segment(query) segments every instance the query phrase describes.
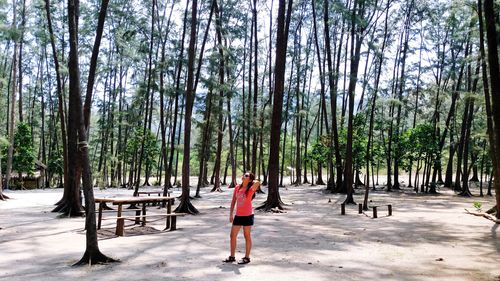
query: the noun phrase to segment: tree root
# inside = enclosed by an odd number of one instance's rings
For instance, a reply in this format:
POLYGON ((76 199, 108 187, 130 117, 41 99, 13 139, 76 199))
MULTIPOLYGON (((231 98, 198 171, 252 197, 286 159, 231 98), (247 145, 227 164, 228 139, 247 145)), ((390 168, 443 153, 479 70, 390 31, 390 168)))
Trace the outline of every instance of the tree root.
POLYGON ((83 217, 85 214, 83 208, 79 210, 72 208, 67 203, 65 204, 60 204, 50 212, 57 212, 61 213, 60 217, 83 217))
POLYGON ((199 213, 199 211, 188 201, 190 200, 182 200, 181 198, 181 201, 179 205, 175 210, 174 212, 188 213, 194 215, 199 213))
POLYGON ((490 214, 486 213, 482 213, 470 212, 469 210, 465 209, 465 211, 469 214, 476 216, 480 216, 490 220, 496 223, 496 224, 500 224, 500 219, 498 219, 494 216, 490 214))
POLYGON ((284 210, 283 204, 280 199, 279 201, 277 202, 268 203, 267 199, 262 205, 255 208, 257 210, 262 210, 268 212, 279 212, 276 210, 284 210))
POLYGON ((99 251, 95 253, 90 254, 88 253, 90 252, 86 251, 81 259, 76 263, 72 265, 75 266, 91 265, 100 264, 106 264, 114 262, 120 262, 120 260, 116 260, 112 258, 106 256, 99 251))
POLYGON ((0 200, 4 201, 5 200, 9 199, 11 198, 1 192, 0 193, 0 200))

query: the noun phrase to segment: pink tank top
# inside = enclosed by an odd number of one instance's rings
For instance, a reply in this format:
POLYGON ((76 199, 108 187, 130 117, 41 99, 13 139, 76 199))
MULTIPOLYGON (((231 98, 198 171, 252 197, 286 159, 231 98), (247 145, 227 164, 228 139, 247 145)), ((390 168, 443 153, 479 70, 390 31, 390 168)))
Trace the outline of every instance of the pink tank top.
POLYGON ((253 189, 249 189, 248 194, 245 194, 246 188, 244 188, 239 185, 235 186, 234 195, 236 198, 236 215, 239 216, 249 216, 253 214, 252 197, 255 192, 253 189))

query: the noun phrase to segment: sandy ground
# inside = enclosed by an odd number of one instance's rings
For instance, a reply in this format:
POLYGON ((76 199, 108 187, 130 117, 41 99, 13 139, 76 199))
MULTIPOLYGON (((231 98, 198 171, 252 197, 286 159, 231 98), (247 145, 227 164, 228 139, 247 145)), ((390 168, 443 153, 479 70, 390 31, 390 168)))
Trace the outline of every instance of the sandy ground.
MULTIPOLYGON (((253 241, 252 262, 247 265, 225 264, 220 261, 229 255, 228 245, 230 225, 228 221, 229 205, 232 193, 225 188, 223 193, 210 193, 208 187, 202 190, 202 198, 192 202, 200 211, 199 215, 179 218, 177 232, 152 231, 148 234, 134 235, 137 231, 126 227, 126 237, 115 237, 105 232, 112 233, 114 222, 107 219, 100 234, 99 246, 103 253, 122 261, 107 265, 71 267, 82 256, 85 248, 84 218, 59 218, 49 211, 62 194, 62 190, 6 191, 13 199, 0 203, 0 280, 73 280, 81 278, 90 280, 325 280, 500 280, 500 242, 498 226, 486 219, 465 214, 464 207, 473 210, 472 202, 481 202, 485 208, 493 205, 493 197, 462 198, 447 189, 440 189, 440 196, 413 194, 410 189, 389 194, 383 191, 371 193, 373 204, 393 204, 394 215, 388 218, 386 208, 379 207, 379 219, 372 219, 371 213, 357 214, 357 206, 347 206, 347 215, 340 216, 340 204, 345 196, 323 193, 324 186, 306 186, 281 188, 281 197, 288 205, 285 213, 272 213, 256 212, 256 224, 253 229, 253 241)), ((132 195, 132 191, 124 189, 95 190, 96 196, 132 195)), ((243 237, 239 234, 237 259, 244 255, 243 237)), ((254 206, 263 202, 267 195, 259 195, 254 201, 254 206)), ((360 189, 355 196, 356 202, 362 202, 362 193, 360 189)), ((157 229, 162 229, 163 221, 150 224, 157 229)), ((180 190, 175 188, 174 195, 180 195, 180 190)))

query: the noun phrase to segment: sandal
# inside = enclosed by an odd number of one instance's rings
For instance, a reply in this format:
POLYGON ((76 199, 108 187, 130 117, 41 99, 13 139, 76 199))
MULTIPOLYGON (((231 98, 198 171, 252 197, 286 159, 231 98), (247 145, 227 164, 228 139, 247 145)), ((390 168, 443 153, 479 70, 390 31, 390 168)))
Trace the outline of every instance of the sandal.
POLYGON ((236 261, 235 257, 234 256, 230 256, 224 260, 222 261, 226 263, 231 263, 236 261))
POLYGON ((245 264, 250 263, 250 258, 248 257, 244 257, 237 263, 240 264, 245 264))

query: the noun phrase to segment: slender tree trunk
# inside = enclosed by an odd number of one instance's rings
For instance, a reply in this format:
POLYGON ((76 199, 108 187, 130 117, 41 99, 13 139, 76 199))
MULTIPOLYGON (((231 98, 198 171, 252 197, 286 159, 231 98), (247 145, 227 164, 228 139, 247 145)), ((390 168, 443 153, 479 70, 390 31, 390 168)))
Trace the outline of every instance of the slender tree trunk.
MULTIPOLYGON (((378 65, 376 71, 375 85, 372 100, 370 114, 368 136, 368 140, 367 144, 365 157, 366 165, 366 175, 365 194, 363 204, 363 210, 368 211, 368 204, 369 188, 370 184, 369 179, 369 175, 371 156, 372 144, 374 121, 376 102, 383 63, 384 57, 384 52, 388 36, 388 20, 390 0, 388 0, 385 13, 384 35, 381 47, 381 50, 377 57, 378 65)), ((377 182, 378 180, 378 171, 377 173, 377 182)), ((375 184, 374 187, 375 190, 375 184)))
POLYGON ((285 20, 285 0, 279 0, 277 30, 275 70, 275 81, 273 95, 273 110, 271 124, 269 162, 269 175, 268 196, 266 202, 258 208, 268 211, 273 208, 283 209, 281 199, 279 193, 279 150, 281 127, 281 120, 283 101, 286 61, 287 38, 288 36, 287 31, 285 28, 285 21, 289 22, 291 12, 292 0, 289 0, 288 15, 285 20))
POLYGON ((358 6, 358 0, 354 0, 354 4, 351 26, 351 61, 350 76, 348 92, 348 107, 349 111, 348 118, 346 154, 344 174, 344 181, 346 185, 347 195, 344 204, 354 204, 353 193, 354 193, 353 186, 353 130, 354 108, 354 97, 360 58, 360 51, 363 40, 363 35, 359 33, 363 31, 358 30, 356 35, 356 29, 361 29, 356 23, 357 17, 363 18, 364 8, 364 4, 361 4, 357 13, 358 6))
MULTIPOLYGON (((225 84, 224 80, 225 70, 225 55, 223 50, 222 33, 221 31, 222 27, 219 8, 216 0, 214 0, 214 5, 216 16, 216 28, 218 48, 219 60, 219 86, 219 95, 218 108, 219 114, 218 123, 217 144, 216 159, 214 167, 215 173, 214 186, 212 191, 221 191, 220 186, 221 181, 220 176, 221 165, 222 145, 224 125, 223 118, 224 113, 223 112, 224 90, 225 84)), ((254 165, 257 158, 253 158, 252 164, 254 165)), ((254 146, 256 144, 254 138, 254 146)), ((255 155, 257 150, 254 150, 255 155)), ((254 108, 256 110, 256 104, 254 108)), ((255 95, 257 94, 255 90, 255 95)))
MULTIPOLYGON (((9 188, 11 175, 12 171, 13 149, 14 142, 15 118, 16 118, 15 114, 16 102, 17 74, 18 44, 17 40, 14 40, 14 52, 12 60, 11 76, 10 83, 11 88, 10 97, 10 115, 8 123, 8 128, 9 142, 7 154, 6 177, 6 188, 9 188)), ((16 0, 13 0, 13 19, 12 28, 17 30, 16 4, 16 0)))
POLYGON ((194 84, 194 68, 196 35, 197 15, 198 4, 197 0, 193 0, 192 3, 191 15, 190 38, 188 53, 188 62, 187 81, 185 99, 186 107, 185 105, 184 128, 184 153, 182 169, 182 192, 179 206, 177 207, 175 211, 193 214, 197 214, 198 210, 190 203, 190 198, 189 194, 190 190, 189 180, 190 172, 190 155, 191 125, 191 119, 195 93, 193 88, 194 84))
POLYGON ((18 104, 19 108, 19 122, 22 123, 23 121, 23 66, 23 58, 24 34, 26 18, 26 1, 22 0, 21 21, 20 27, 19 28, 21 33, 19 41, 19 73, 18 78, 19 90, 18 92, 19 100, 18 104))
POLYGON ((251 171, 255 174, 257 167, 257 157, 258 137, 259 133, 258 116, 258 71, 258 41, 257 32, 258 26, 257 15, 257 0, 253 0, 252 14, 253 24, 253 39, 254 45, 253 49, 254 53, 253 57, 254 59, 253 68, 254 72, 253 79, 253 110, 252 118, 253 122, 252 126, 253 130, 252 151, 252 160, 251 171))
MULTIPOLYGON (((331 144, 334 148, 335 160, 336 173, 337 177, 335 181, 332 176, 329 182, 329 189, 335 190, 335 186, 339 187, 342 186, 342 158, 341 160, 339 141, 337 123, 337 84, 338 71, 334 72, 332 60, 332 55, 330 39, 329 22, 329 0, 324 0, 324 29, 325 41, 326 55, 328 70, 328 76, 330 96, 331 109, 332 121, 332 131, 331 144)), ((333 176, 333 166, 330 162, 330 168, 333 176)), ((330 158, 332 162, 334 158, 330 158)), ((341 44, 341 41, 338 42, 341 44)))
MULTIPOLYGON (((165 177, 168 181, 167 182, 168 188, 172 187, 170 180, 171 179, 175 150, 177 126, 178 121, 177 120, 179 105, 180 84, 182 69, 184 58, 184 46, 186 30, 187 22, 187 18, 189 1, 186 1, 186 5, 184 15, 183 24, 183 28, 181 40, 180 52, 178 62, 176 78, 175 93, 174 112, 173 110, 174 118, 171 138, 170 145, 170 149, 168 165, 165 177)), ((175 174, 177 178, 177 173, 175 173, 175 174)))
MULTIPOLYGON (((169 186, 170 178, 167 178, 168 170, 167 172, 168 164, 166 125, 164 107, 165 107, 164 98, 165 93, 164 84, 164 78, 165 72, 163 67, 160 72, 160 109, 160 120, 161 136, 161 140, 162 144, 161 149, 162 168, 164 169, 165 175, 163 190, 163 196, 167 196, 169 186)), ((172 3, 166 27, 166 32, 165 36, 162 41, 161 62, 162 66, 165 62, 166 42, 170 29, 171 18, 175 5, 175 1, 172 1, 172 3)), ((160 175, 160 182, 161 180, 161 173, 160 175)))

